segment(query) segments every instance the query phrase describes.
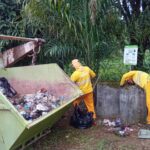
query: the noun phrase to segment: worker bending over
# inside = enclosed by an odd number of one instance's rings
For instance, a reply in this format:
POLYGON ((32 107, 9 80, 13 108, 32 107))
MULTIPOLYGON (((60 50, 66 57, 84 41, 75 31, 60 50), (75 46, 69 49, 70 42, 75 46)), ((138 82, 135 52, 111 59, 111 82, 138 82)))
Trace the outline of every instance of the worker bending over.
POLYGON ((131 84, 134 83, 144 89, 144 90, 146 94, 146 104, 148 111, 147 120, 147 124, 149 124, 150 126, 150 78, 149 74, 146 73, 141 71, 129 71, 129 72, 124 74, 121 80, 120 85, 123 86, 126 82, 131 84))
POLYGON ((73 104, 74 106, 79 105, 79 102, 80 104, 81 100, 84 100, 84 102, 88 110, 88 112, 93 112, 93 119, 96 119, 96 115, 94 107, 93 92, 92 84, 91 82, 91 78, 94 78, 96 75, 90 68, 86 66, 82 66, 78 59, 74 59, 73 61, 72 59, 72 65, 75 69, 75 70, 71 76, 71 80, 77 84, 82 92, 83 92, 84 95, 75 100, 73 104))

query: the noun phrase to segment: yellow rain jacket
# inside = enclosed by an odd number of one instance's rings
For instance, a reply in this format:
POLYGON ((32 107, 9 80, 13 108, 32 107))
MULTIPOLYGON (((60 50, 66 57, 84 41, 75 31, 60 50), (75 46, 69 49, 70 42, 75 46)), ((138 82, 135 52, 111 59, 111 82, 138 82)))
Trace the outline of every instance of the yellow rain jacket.
POLYGON ((136 84, 142 88, 144 88, 145 89, 147 84, 150 80, 150 78, 149 74, 146 73, 141 71, 129 71, 129 72, 124 74, 121 80, 120 84, 121 86, 125 84, 125 83, 128 79, 132 79, 134 82, 136 84))
POLYGON ((82 66, 82 67, 78 69, 75 71, 74 72, 71 76, 71 80, 77 84, 82 92, 85 94, 89 93, 93 91, 91 80, 92 77, 93 79, 96 75, 90 68, 86 66, 82 66))
POLYGON ((136 84, 145 90, 146 96, 146 104, 148 109, 147 120, 147 124, 150 124, 150 78, 149 74, 146 73, 141 71, 129 71, 129 72, 124 74, 121 80, 120 84, 121 86, 124 85, 127 80, 132 79, 134 82, 136 84))

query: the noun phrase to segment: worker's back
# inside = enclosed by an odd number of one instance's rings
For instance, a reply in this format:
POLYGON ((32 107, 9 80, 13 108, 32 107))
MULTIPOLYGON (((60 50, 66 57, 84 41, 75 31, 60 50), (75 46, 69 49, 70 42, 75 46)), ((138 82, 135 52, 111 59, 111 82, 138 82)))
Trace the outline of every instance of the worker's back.
POLYGON ((92 92, 93 90, 91 82, 91 78, 95 76, 95 73, 88 67, 86 66, 82 66, 74 72, 71 77, 72 81, 74 81, 79 87, 81 91, 85 94, 92 92))
POLYGON ((136 71, 134 77, 133 75, 133 80, 135 83, 136 84, 142 88, 145 88, 145 86, 148 82, 149 80, 150 82, 150 78, 149 74, 146 73, 142 71, 136 71))
POLYGON ((124 74, 121 80, 120 85, 123 85, 127 80, 132 79, 134 82, 136 84, 142 88, 146 89, 145 88, 145 87, 150 80, 150 78, 149 74, 146 73, 142 71, 136 71, 138 70, 134 71, 129 71, 129 72, 124 74))

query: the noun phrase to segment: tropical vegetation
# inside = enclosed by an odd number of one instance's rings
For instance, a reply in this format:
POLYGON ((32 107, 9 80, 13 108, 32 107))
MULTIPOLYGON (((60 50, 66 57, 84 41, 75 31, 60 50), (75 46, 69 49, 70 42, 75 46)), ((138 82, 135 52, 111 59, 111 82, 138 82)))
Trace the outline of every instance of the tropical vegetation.
MULTIPOLYGON (((46 41, 39 55, 37 63, 48 63, 55 62, 57 63, 68 72, 70 72, 69 67, 71 59, 76 58, 80 59, 85 64, 93 68, 97 73, 101 72, 103 74, 109 70, 110 66, 103 67, 107 60, 112 60, 118 65, 123 57, 123 50, 125 45, 138 45, 139 49, 138 56, 138 64, 134 68, 150 71, 149 66, 150 63, 144 59, 145 51, 149 49, 150 45, 150 1, 146 0, 74 0, 76 1, 68 0, 17 0, 19 1, 11 0, 0 0, 0 17, 1 22, 0 27, 0 33, 4 34, 15 35, 30 37, 37 37, 44 38, 46 41), (100 71, 101 68, 105 69, 100 71)), ((2 50, 14 45, 11 41, 11 43, 1 41, 0 46, 2 50)), ((117 65, 116 69, 113 67, 114 72, 119 69, 117 65)), ((117 71, 121 73, 123 72, 117 71)))

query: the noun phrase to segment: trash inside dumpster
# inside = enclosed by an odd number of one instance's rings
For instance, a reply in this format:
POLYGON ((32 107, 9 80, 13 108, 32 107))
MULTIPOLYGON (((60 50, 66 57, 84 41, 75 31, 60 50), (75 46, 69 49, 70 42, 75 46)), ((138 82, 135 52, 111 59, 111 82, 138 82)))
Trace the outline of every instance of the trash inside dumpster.
POLYGON ((41 65, 22 67, 9 68, 5 69, 0 69, 0 130, 0 150, 9 150, 18 149, 22 147, 27 145, 31 140, 37 137, 48 128, 50 128, 63 114, 69 107, 73 100, 83 94, 81 92, 75 84, 71 82, 67 75, 61 70, 57 64, 49 64, 47 65, 41 65))

